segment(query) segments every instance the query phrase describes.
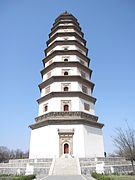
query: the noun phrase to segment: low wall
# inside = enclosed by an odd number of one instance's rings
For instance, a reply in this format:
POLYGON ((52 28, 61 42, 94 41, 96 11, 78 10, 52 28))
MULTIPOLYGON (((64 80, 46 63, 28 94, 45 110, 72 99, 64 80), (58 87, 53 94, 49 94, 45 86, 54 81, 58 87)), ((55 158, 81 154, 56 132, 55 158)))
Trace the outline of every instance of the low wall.
MULTIPOLYGON (((80 164, 81 174, 88 175, 92 173, 93 172, 104 173, 108 174, 115 173, 125 173, 132 172, 132 166, 130 161, 127 161, 123 158, 80 158, 79 161, 80 164)), ((9 163, 0 163, 0 174, 14 174, 12 175, 21 174, 30 174, 43 175, 41 174, 48 175, 49 173, 49 171, 52 163, 52 159, 46 158, 42 159, 25 159, 9 160, 9 163)))
POLYGON ((113 173, 126 174, 132 172, 132 167, 131 162, 124 159, 125 158, 121 158, 117 157, 119 158, 113 157, 115 158, 111 157, 103 158, 97 157, 99 158, 80 158, 79 160, 81 169, 81 173, 85 175, 88 175, 92 173, 93 171, 98 173, 102 173, 109 174, 113 173))
POLYGON ((38 174, 36 175, 41 174, 48 175, 49 173, 50 168, 52 161, 52 159, 45 158, 43 159, 21 159, 9 160, 9 163, 0 163, 0 174, 12 174, 14 175, 27 174, 25 173, 30 174, 38 174))

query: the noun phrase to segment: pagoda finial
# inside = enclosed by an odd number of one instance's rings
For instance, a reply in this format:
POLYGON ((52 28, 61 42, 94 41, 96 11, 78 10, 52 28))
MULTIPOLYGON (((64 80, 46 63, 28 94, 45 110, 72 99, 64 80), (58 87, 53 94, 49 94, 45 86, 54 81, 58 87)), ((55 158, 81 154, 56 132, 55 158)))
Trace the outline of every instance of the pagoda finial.
POLYGON ((62 12, 62 15, 68 15, 71 14, 67 12, 67 11, 66 9, 63 14, 62 12))

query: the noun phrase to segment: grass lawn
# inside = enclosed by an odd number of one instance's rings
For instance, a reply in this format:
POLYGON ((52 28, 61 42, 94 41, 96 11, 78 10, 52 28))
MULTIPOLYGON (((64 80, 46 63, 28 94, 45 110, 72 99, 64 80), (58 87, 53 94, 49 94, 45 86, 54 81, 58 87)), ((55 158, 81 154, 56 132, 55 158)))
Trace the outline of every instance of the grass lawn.
POLYGON ((126 175, 128 176, 124 175, 118 175, 120 176, 114 175, 110 175, 112 176, 108 176, 114 179, 115 180, 135 180, 135 176, 130 176, 126 175))
POLYGON ((98 180, 135 180, 135 176, 129 175, 105 175, 99 174, 95 172, 92 173, 92 177, 93 177, 98 180))
POLYGON ((15 177, 7 176, 8 177, 4 176, 2 177, 1 175, 0 180, 12 180, 12 178, 13 178, 15 177))

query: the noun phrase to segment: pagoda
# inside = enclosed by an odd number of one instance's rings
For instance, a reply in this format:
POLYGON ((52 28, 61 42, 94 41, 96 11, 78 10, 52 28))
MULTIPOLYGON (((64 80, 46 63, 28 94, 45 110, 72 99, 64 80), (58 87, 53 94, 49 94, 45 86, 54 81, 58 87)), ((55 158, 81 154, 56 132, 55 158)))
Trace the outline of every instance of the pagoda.
POLYGON ((81 30, 81 28, 76 18, 71 13, 65 12, 57 17, 49 35, 49 40, 46 42, 47 46, 45 50, 45 57, 43 60, 43 68, 41 71, 42 81, 39 85, 41 97, 37 100, 39 107, 39 111, 34 124, 30 125, 31 130, 30 149, 29 159, 42 158, 65 157, 72 157, 104 157, 104 149, 102 131, 103 124, 98 122, 98 117, 95 115, 94 108, 96 100, 92 95, 94 84, 91 80, 92 70, 89 68, 90 60, 88 56, 88 50, 86 47, 86 41, 84 38, 84 34, 81 30))

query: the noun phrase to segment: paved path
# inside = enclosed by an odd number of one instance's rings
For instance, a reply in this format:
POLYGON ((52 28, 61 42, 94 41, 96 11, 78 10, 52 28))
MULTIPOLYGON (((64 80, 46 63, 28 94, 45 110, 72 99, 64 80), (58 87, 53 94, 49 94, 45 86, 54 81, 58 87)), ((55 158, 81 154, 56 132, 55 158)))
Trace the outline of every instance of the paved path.
POLYGON ((49 176, 39 179, 42 180, 94 180, 94 178, 90 177, 89 178, 81 176, 82 175, 76 175, 70 176, 72 175, 68 176, 69 175, 62 176, 58 176, 54 175, 56 176, 49 176))

